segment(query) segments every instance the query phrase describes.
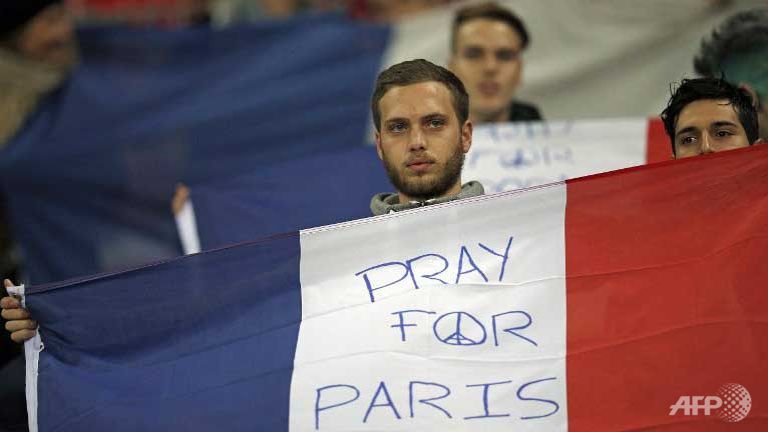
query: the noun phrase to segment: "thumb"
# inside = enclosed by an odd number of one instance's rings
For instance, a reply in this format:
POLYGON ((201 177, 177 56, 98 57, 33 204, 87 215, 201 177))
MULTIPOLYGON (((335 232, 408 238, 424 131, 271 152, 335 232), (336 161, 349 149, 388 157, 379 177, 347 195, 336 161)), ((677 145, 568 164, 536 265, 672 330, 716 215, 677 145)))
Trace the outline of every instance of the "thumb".
POLYGON ((13 286, 13 284, 10 279, 4 279, 4 287, 5 285, 7 295, 10 295, 10 293, 8 293, 7 288, 9 288, 13 286))

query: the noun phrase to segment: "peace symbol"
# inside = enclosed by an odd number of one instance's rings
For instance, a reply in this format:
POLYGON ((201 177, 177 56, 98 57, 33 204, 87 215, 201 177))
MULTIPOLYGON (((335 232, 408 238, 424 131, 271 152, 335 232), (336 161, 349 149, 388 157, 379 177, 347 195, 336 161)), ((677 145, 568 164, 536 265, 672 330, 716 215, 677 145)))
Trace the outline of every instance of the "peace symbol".
POLYGON ((434 322, 433 329, 436 338, 441 342, 448 345, 461 346, 471 346, 483 344, 487 338, 487 334, 483 325, 473 316, 468 313, 459 311, 457 312, 452 312, 442 315, 434 322))

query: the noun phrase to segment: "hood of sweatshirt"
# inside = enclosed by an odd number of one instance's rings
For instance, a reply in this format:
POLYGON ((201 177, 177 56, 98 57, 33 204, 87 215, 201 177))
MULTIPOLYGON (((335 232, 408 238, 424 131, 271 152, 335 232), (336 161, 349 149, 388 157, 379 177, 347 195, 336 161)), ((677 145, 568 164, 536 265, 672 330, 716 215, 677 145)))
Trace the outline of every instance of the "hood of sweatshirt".
POLYGON ((424 201, 414 201, 406 203, 399 203, 399 198, 397 193, 380 193, 373 196, 370 206, 373 215, 381 215, 419 207, 427 205, 443 203, 455 200, 477 196, 485 194, 482 184, 476 181, 470 181, 463 185, 459 194, 452 196, 432 199, 424 201))

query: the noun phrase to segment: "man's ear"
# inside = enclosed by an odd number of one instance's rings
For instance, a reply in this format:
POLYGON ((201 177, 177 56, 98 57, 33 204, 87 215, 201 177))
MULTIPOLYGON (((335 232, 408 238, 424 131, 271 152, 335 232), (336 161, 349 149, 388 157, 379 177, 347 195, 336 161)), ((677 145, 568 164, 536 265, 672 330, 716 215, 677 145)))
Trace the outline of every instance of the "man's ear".
POLYGON ((383 160, 383 154, 381 146, 381 137, 380 132, 376 131, 375 134, 375 145, 378 156, 380 160, 383 160))
POLYGON ((467 120, 463 125, 461 129, 461 143, 464 154, 469 151, 472 144, 473 125, 471 121, 467 120))
POLYGON ((749 84, 744 82, 740 82, 738 85, 738 88, 745 90, 750 96, 752 99, 753 106, 757 107, 756 108, 760 106, 760 102, 758 98, 757 92, 749 84))

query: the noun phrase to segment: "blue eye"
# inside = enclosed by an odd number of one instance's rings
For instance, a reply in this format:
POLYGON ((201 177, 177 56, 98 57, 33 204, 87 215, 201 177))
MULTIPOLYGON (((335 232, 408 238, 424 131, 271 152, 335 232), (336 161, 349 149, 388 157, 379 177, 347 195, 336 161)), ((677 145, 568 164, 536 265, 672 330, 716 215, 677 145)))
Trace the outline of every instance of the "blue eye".
POLYGON ((405 124, 401 123, 393 123, 388 126, 388 130, 391 132, 396 133, 402 132, 406 130, 406 128, 405 124))

